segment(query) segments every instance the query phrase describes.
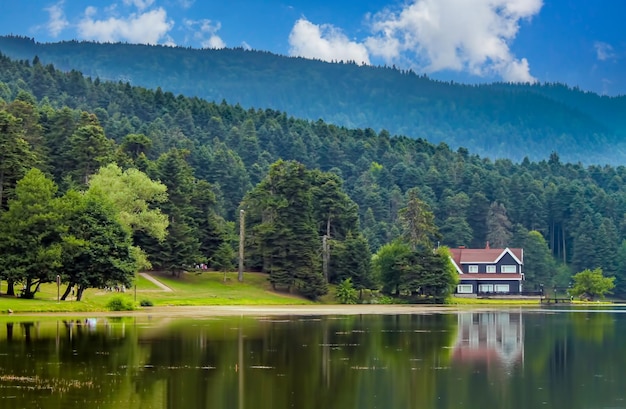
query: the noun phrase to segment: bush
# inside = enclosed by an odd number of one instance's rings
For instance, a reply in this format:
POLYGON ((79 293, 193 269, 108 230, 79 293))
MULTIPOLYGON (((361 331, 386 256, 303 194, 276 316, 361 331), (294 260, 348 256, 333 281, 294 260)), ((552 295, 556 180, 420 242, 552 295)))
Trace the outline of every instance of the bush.
POLYGON ((140 306, 145 307, 152 307, 154 305, 152 301, 147 299, 144 299, 140 301, 140 306))
POLYGON ((336 296, 340 303, 345 304, 356 304, 358 299, 358 293, 356 289, 354 289, 351 278, 347 278, 338 285, 336 292, 336 296))
POLYGON ((134 305, 132 301, 128 300, 121 296, 116 296, 111 298, 106 305, 107 308, 112 311, 130 311, 134 310, 134 305))
POLYGON ((383 295, 378 295, 376 296, 371 298, 370 304, 395 304, 396 300, 393 298, 389 296, 383 295))

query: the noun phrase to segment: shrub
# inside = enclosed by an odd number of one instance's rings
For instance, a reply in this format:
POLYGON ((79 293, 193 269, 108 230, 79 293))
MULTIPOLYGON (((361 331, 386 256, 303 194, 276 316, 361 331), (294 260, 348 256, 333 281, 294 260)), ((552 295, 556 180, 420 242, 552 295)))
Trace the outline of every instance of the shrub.
POLYGON ((144 299, 140 301, 140 306, 145 307, 152 307, 154 305, 152 301, 147 299, 144 299))
POLYGON ((347 278, 340 283, 337 288, 336 292, 336 296, 340 303, 345 304, 356 304, 358 297, 358 293, 356 289, 354 289, 351 278, 347 278))
POLYGON ((376 295, 378 296, 372 297, 370 302, 373 304, 394 304, 396 303, 395 299, 389 296, 383 295, 376 295))
POLYGON ((107 308, 112 311, 129 311, 134 310, 134 306, 132 301, 128 300, 121 296, 116 296, 111 298, 106 305, 107 308))

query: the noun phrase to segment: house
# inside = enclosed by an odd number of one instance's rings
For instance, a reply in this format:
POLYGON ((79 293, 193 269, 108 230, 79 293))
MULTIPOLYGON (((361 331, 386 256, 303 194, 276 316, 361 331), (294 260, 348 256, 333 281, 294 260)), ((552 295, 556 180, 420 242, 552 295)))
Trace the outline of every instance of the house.
POLYGON ((471 249, 462 247, 450 249, 453 264, 460 276, 460 282, 457 287, 457 294, 501 293, 506 294, 518 294, 522 292, 522 283, 524 279, 523 268, 523 248, 506 248, 502 249, 490 248, 488 244, 485 249, 471 249))

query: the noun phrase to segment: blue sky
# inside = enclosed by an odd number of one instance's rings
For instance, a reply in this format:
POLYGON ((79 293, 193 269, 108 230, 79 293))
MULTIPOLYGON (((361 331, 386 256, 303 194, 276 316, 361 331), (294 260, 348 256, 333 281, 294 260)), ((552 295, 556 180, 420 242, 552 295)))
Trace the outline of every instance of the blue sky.
POLYGON ((626 29, 622 28, 626 10, 626 2, 619 0, 369 0, 354 1, 252 0, 209 1, 205 0, 96 0, 18 1, 0 0, 0 34, 16 34, 31 37, 40 42, 51 42, 69 39, 173 45, 198 48, 242 47, 268 51, 278 54, 308 57, 326 60, 353 60, 360 63, 379 65, 387 64, 428 74, 432 78, 472 83, 500 81, 523 82, 559 82, 607 95, 626 95, 626 29))

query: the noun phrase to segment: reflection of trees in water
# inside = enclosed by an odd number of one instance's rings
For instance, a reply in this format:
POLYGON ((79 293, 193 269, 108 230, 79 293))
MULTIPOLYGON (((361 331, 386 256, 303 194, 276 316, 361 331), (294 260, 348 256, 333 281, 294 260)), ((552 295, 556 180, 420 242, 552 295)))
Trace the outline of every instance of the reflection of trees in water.
POLYGON ((119 395, 131 385, 135 370, 134 359, 138 356, 136 338, 128 331, 124 337, 121 326, 112 327, 101 324, 94 328, 90 323, 72 321, 44 321, 40 322, 6 323, 6 333, 0 333, 0 387, 15 393, 18 404, 27 407, 41 406, 45 401, 45 407, 64 407, 69 408, 80 407, 77 401, 97 403, 101 407, 115 407, 114 402, 119 401, 119 395))
POLYGON ((622 393, 620 383, 626 357, 620 353, 622 345, 617 334, 626 329, 626 318, 619 314, 571 313, 547 314, 502 311, 453 314, 379 316, 232 318, 159 321, 144 325, 134 325, 133 319, 106 324, 99 320, 95 326, 85 321, 10 323, 0 335, 0 387, 15 387, 20 380, 51 389, 25 392, 15 399, 27 407, 46 398, 46 407, 82 408, 89 401, 101 407, 119 407, 119 401, 130 407, 155 408, 201 407, 346 408, 400 407, 405 408, 499 407, 517 409, 542 406, 578 408, 611 405, 607 398, 622 393), (458 355, 459 348, 469 349, 470 355, 458 355), (600 334, 581 334, 586 329, 600 334), (34 373, 39 379, 29 380, 34 373))
POLYGON ((272 318, 260 320, 238 319, 204 322, 200 325, 178 325, 165 336, 161 335, 144 341, 151 351, 147 362, 152 366, 139 381, 137 389, 149 394, 163 394, 168 400, 187 407, 258 407, 287 408, 376 407, 418 407, 426 396, 434 396, 435 384, 432 372, 448 364, 446 350, 454 340, 456 319, 450 315, 405 315, 401 316, 357 316, 272 318), (215 368, 202 371, 201 366, 215 368))

